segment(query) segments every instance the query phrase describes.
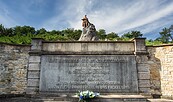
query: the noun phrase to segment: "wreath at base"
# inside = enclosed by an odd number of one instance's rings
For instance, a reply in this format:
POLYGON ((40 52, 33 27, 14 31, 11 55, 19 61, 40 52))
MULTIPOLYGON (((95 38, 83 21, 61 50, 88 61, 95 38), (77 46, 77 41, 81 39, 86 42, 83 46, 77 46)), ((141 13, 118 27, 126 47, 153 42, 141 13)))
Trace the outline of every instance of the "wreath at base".
POLYGON ((100 95, 100 93, 95 93, 92 91, 87 90, 85 91, 79 91, 77 94, 79 98, 79 102, 81 100, 85 100, 92 99, 100 95))

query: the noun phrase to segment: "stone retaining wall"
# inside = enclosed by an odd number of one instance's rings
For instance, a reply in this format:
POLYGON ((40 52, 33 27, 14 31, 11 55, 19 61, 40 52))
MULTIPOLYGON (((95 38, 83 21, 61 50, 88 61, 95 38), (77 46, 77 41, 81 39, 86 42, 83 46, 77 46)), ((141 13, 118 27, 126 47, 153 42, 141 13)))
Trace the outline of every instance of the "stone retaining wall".
POLYGON ((173 99, 173 45, 163 45, 161 46, 148 46, 147 48, 149 53, 149 57, 148 64, 150 68, 150 76, 151 88, 151 92, 154 94, 162 94, 162 97, 165 98, 169 98, 173 99))
POLYGON ((28 59, 29 55, 28 53, 30 49, 30 46, 26 45, 14 45, 2 43, 0 43, 0 94, 21 94, 25 92, 27 80, 27 75, 28 59))
MULTIPOLYGON (((60 43, 63 45, 58 45, 58 43, 51 42, 51 43, 47 42, 43 42, 43 47, 42 45, 42 41, 36 40, 35 39, 37 45, 32 46, 26 45, 17 45, 1 43, 0 44, 0 94, 22 94, 26 92, 27 85, 28 84, 32 90, 27 90, 33 92, 38 92, 39 76, 40 66, 40 62, 39 51, 42 50, 41 46, 45 50, 44 54, 50 51, 51 52, 57 52, 52 54, 63 52, 63 49, 66 48, 63 44, 68 45, 71 43, 67 44, 64 44, 69 42, 66 42, 60 43), (27 79, 28 77, 28 80, 34 80, 35 82, 30 81, 27 84, 27 79), (56 49, 56 46, 62 47, 62 49, 56 49), (36 52, 34 53, 33 54, 30 49, 32 49, 36 52), (32 53, 29 57, 29 52, 32 53), (46 51, 47 48, 48 50, 46 51)), ((107 54, 115 54, 119 53, 121 54, 125 53, 128 54, 132 54, 132 52, 135 52, 136 58, 137 63, 138 73, 139 88, 140 92, 145 92, 149 93, 149 89, 151 94, 159 94, 166 98, 172 98, 173 100, 173 45, 151 46, 147 46, 146 48, 145 48, 144 44, 140 45, 138 45, 142 43, 135 43, 134 41, 134 46, 132 42, 126 43, 124 43, 118 42, 121 43, 123 47, 118 46, 118 44, 114 44, 117 47, 107 54), (129 44, 128 47, 129 50, 123 50, 125 46, 125 44, 129 44), (138 47, 132 48, 130 48, 136 46, 138 46, 139 49, 136 49, 138 47), (148 79, 150 79, 150 82, 148 82, 148 79), (112 52, 116 52, 116 53, 112 53, 112 52), (139 48, 141 46, 142 48, 139 48), (147 48, 146 52, 145 50, 147 48), (147 74, 150 73, 150 75, 147 74), (149 54, 146 53, 148 52, 149 54)), ((101 49, 106 50, 111 48, 105 48, 100 46, 101 49)), ((77 49, 71 49, 69 45, 68 49, 75 50, 79 50, 77 49)), ((78 44, 73 42, 72 46, 73 45, 78 44)), ((93 54, 98 53, 98 51, 94 52, 93 54)), ((82 43, 85 45, 86 41, 82 43)), ((113 46, 113 41, 111 45, 109 46, 113 46)), ((67 54, 70 52, 67 52, 63 54, 67 54)), ((91 54, 90 52, 85 54, 91 54)), ((105 44, 107 43, 103 43, 101 44, 105 44)))

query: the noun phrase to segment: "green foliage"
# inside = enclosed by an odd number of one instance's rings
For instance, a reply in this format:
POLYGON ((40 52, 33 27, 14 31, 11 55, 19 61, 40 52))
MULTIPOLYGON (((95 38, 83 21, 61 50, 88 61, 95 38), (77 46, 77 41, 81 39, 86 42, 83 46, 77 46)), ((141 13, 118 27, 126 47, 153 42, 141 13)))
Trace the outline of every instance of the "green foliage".
POLYGON ((99 31, 97 31, 97 36, 100 38, 98 39, 104 40, 106 37, 106 31, 103 29, 99 29, 99 31))
POLYGON ((17 26, 13 28, 14 30, 14 35, 27 35, 28 33, 35 34, 36 30, 35 32, 35 28, 28 26, 21 26, 23 27, 19 26, 17 26))
POLYGON ((117 34, 113 32, 109 33, 108 33, 106 37, 106 39, 111 40, 118 40, 119 38, 118 34, 117 34))
MULTIPOLYGON (((30 44, 32 38, 43 38, 44 40, 51 41, 68 40, 77 40, 79 39, 82 32, 81 30, 76 30, 72 28, 69 28, 61 31, 57 30, 48 31, 44 28, 38 29, 40 30, 35 30, 35 28, 30 26, 18 26, 11 28, 5 28, 1 23, 0 25, 0 42, 10 43, 17 44, 30 44)), ((120 37, 119 38, 118 34, 113 32, 106 34, 106 31, 103 29, 98 29, 100 30, 96 31, 97 35, 101 41, 102 40, 108 39, 106 40, 112 40, 116 41, 119 40, 124 41, 128 41, 132 39, 132 38, 141 37, 144 35, 139 31, 132 31, 124 34, 120 37)), ((164 28, 160 33, 159 31, 160 37, 156 38, 158 39, 152 40, 146 40, 146 45, 159 45, 165 43, 169 43, 173 42, 173 25, 172 25, 168 28, 164 28)))
POLYGON ((168 43, 169 42, 170 34, 170 30, 168 28, 164 28, 163 30, 162 28, 162 32, 159 32, 160 36, 161 36, 159 40, 163 42, 164 43, 168 43))
POLYGON ((81 30, 75 30, 72 28, 67 28, 69 29, 62 30, 62 31, 61 35, 64 36, 65 36, 70 40, 78 40, 79 39, 82 32, 81 30))
POLYGON ((163 42, 156 40, 152 41, 154 40, 146 40, 146 45, 159 45, 163 44, 163 42))
POLYGON ((45 28, 42 28, 38 30, 37 29, 36 34, 45 34, 47 32, 45 28))
POLYGON ((31 38, 30 38, 26 36, 20 36, 16 35, 12 37, 8 36, 6 36, 0 37, 0 42, 10 43, 17 44, 30 44, 31 42, 31 38))
POLYGON ((141 37, 144 35, 139 31, 132 31, 127 33, 126 33, 122 35, 122 38, 126 38, 129 39, 141 37))
POLYGON ((172 41, 169 41, 173 43, 173 26, 172 24, 169 28, 170 33, 169 31, 170 35, 170 40, 172 41))
POLYGON ((161 32, 159 32, 160 36, 160 38, 159 36, 156 40, 160 41, 164 43, 173 43, 173 25, 172 25, 168 28, 163 28, 161 32))

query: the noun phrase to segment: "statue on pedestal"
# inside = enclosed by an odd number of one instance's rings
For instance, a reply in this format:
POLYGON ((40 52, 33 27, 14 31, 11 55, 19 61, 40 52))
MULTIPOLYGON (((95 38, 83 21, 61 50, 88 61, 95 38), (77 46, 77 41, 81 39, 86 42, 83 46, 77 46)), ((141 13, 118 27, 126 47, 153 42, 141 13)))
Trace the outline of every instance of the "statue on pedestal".
POLYGON ((89 21, 86 15, 85 15, 83 19, 82 18, 83 23, 82 21, 82 26, 83 28, 82 33, 79 39, 79 41, 94 41, 99 40, 97 36, 96 35, 96 31, 95 26, 91 23, 89 21))

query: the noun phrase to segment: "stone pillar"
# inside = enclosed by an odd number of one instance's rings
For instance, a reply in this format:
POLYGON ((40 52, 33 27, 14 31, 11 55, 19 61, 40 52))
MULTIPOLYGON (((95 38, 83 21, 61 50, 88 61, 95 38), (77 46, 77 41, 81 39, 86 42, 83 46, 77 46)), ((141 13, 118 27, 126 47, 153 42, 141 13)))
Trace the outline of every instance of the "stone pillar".
POLYGON ((29 64, 27 76, 27 87, 26 94, 37 94, 39 92, 39 88, 40 72, 40 67, 41 59, 42 43, 43 39, 37 38, 33 38, 35 39, 32 39, 31 45, 31 49, 29 53, 30 57, 29 58, 29 64))
POLYGON ((136 38, 132 41, 134 41, 135 51, 134 53, 136 56, 137 69, 138 73, 138 83, 139 93, 143 94, 144 95, 148 95, 146 96, 150 95, 150 72, 149 67, 147 63, 148 59, 148 54, 145 44, 145 38, 136 38))

